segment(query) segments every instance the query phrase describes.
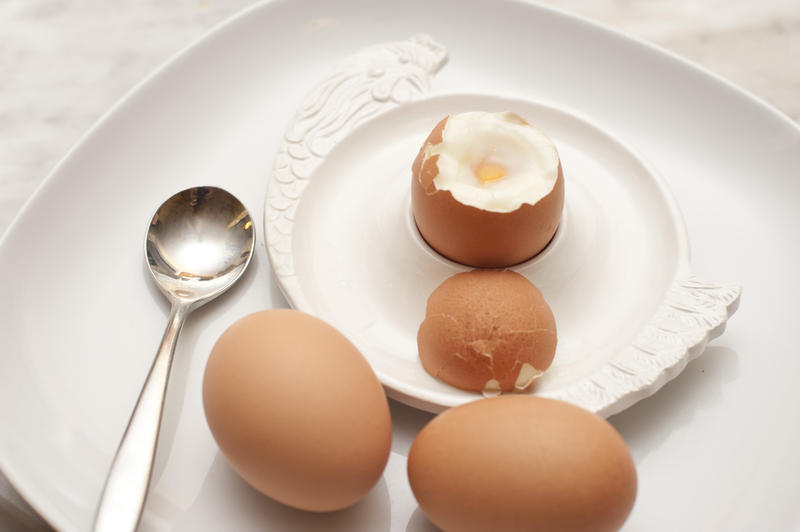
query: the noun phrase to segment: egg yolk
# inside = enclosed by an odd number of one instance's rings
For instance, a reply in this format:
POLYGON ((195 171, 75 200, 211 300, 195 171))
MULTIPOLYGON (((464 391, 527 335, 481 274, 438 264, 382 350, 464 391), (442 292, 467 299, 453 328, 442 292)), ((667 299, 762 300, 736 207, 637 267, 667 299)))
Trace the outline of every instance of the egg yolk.
POLYGON ((474 173, 483 184, 490 184, 506 176, 507 174, 506 169, 500 165, 486 162, 482 162, 475 168, 474 173))

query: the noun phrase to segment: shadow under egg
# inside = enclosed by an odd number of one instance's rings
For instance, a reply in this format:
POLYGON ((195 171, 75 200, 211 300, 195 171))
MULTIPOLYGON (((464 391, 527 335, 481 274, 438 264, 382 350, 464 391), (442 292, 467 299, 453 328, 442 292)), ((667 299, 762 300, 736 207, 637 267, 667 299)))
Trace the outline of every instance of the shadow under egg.
POLYGON ((175 524, 173 530, 177 532, 190 532, 207 529, 236 530, 241 532, 267 530, 301 530, 305 532, 350 532, 356 530, 368 530, 376 532, 389 532, 391 523, 391 505, 388 488, 383 475, 371 490, 356 504, 341 510, 330 512, 309 512, 289 507, 262 494, 245 482, 230 466, 222 454, 218 453, 207 475, 203 486, 193 504, 175 524), (220 493, 225 493, 225 497, 219 497, 220 493))
POLYGON ((441 530, 437 527, 429 520, 419 506, 418 506, 411 516, 406 527, 405 532, 438 532, 441 530))

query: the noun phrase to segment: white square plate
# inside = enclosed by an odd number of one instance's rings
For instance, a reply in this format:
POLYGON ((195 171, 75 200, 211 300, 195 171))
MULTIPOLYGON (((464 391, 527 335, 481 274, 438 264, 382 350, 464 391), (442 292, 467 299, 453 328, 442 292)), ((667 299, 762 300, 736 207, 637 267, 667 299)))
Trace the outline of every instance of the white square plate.
MULTIPOLYGON (((256 220, 262 217, 267 178, 285 127, 304 92, 332 63, 365 46, 424 32, 447 44, 452 61, 436 79, 435 92, 483 93, 556 103, 590 117, 633 145, 664 176, 681 207, 693 242, 692 264, 699 277, 742 282, 745 300, 725 336, 660 392, 611 418, 630 446, 640 475, 640 492, 626 530, 788 530, 797 525, 800 494, 800 403, 797 310, 800 228, 795 204, 800 194, 800 128, 752 96, 670 54, 579 19, 528 3, 512 1, 375 2, 310 0, 259 4, 218 28, 141 83, 83 138, 44 182, 0 242, 0 467, 21 493, 53 526, 68 531, 88 529, 106 472, 165 325, 167 304, 147 277, 141 250, 146 223, 156 206, 174 192, 195 185, 220 185, 241 198, 256 220)), ((416 507, 405 477, 405 456, 411 438, 430 416, 393 402, 394 448, 384 477, 363 502, 346 511, 325 516, 303 514, 268 501, 241 482, 219 454, 203 418, 199 389, 206 358, 217 336, 234 320, 252 311, 286 304, 269 273, 263 238, 259 235, 257 254, 246 277, 232 291, 192 316, 179 342, 151 492, 141 530, 425 530, 428 525, 416 507)))

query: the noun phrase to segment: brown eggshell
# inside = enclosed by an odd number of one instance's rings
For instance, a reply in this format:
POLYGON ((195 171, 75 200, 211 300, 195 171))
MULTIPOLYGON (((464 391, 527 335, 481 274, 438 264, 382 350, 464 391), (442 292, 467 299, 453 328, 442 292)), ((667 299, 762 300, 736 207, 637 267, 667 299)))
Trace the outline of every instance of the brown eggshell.
POLYGON ((235 470, 252 486, 266 495, 287 505, 310 511, 331 511, 349 506, 364 496, 379 479, 389 456, 391 441, 391 422, 387 399, 377 378, 359 351, 339 332, 323 321, 304 313, 290 310, 269 310, 249 315, 236 322, 221 335, 209 356, 203 383, 203 401, 209 426, 221 450, 235 470))
POLYGON ((546 370, 554 358, 557 340, 555 318, 540 291, 524 276, 509 270, 475 270, 451 276, 432 292, 427 302, 426 316, 419 329, 417 339, 420 360, 428 373, 464 390, 482 391, 490 379, 496 380, 502 392, 513 390, 523 364, 528 363, 541 372, 546 370))
POLYGON ((463 204, 454 198, 450 191, 438 191, 433 180, 439 173, 437 164, 438 154, 426 159, 425 154, 427 146, 441 143, 448 116, 436 125, 421 148, 412 166, 412 182, 411 186, 413 215, 421 235, 432 248, 445 257, 468 266, 484 268, 498 268, 507 267, 528 260, 544 249, 553 237, 560 222, 564 201, 564 182, 562 168, 559 160, 557 179, 551 192, 534 204, 523 203, 518 209, 507 213, 492 212, 463 204))
POLYGON ((614 532, 623 525, 634 504, 637 488, 637 477, 634 463, 623 439, 607 421, 585 410, 565 402, 530 396, 503 396, 498 398, 484 399, 448 410, 432 420, 418 435, 410 449, 407 466, 411 488, 422 510, 433 523, 447 532, 523 531, 530 532, 614 532))

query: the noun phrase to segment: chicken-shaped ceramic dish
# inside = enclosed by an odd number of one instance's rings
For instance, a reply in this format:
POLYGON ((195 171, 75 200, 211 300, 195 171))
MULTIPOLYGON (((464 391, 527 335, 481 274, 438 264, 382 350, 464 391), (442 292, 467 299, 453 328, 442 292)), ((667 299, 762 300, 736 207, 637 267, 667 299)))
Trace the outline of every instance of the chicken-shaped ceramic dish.
POLYGON ((565 400, 607 417, 650 395, 683 370, 688 362, 702 353, 707 343, 724 331, 728 319, 738 307, 740 286, 707 282, 694 277, 690 266, 688 237, 680 211, 662 176, 634 149, 597 123, 555 103, 535 101, 517 95, 430 93, 434 77, 448 61, 445 48, 426 35, 416 35, 407 40, 368 47, 346 59, 311 89, 288 127, 269 180, 264 219, 268 253, 278 283, 292 306, 325 319, 351 339, 368 359, 392 398, 434 412, 482 397, 451 387, 426 373, 418 359, 416 337, 430 292, 446 278, 469 268, 441 257, 421 239, 410 210, 411 163, 428 133, 446 115, 471 111, 513 111, 553 139, 562 161, 565 186, 565 206, 556 236, 539 255, 512 268, 537 285, 553 310, 558 330, 558 345, 552 366, 525 393, 565 400))

